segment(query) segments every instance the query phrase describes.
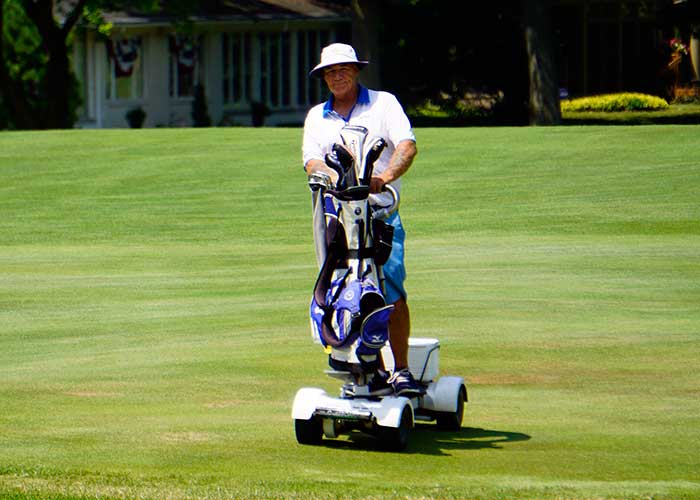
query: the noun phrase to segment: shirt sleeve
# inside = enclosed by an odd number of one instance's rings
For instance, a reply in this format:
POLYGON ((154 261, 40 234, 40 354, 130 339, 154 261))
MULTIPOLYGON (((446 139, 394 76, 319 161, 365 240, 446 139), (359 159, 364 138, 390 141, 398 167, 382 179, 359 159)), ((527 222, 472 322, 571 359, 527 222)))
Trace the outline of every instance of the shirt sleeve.
POLYGON ((304 167, 311 159, 316 159, 324 161, 324 157, 322 144, 317 132, 319 130, 317 122, 314 115, 315 110, 313 108, 307 115, 304 126, 302 149, 302 158, 304 167))
POLYGON ((386 109, 385 113, 386 119, 386 128, 389 135, 389 139, 395 146, 404 140, 411 140, 415 142, 416 139, 411 126, 410 121, 403 108, 396 97, 392 94, 388 94, 386 109))

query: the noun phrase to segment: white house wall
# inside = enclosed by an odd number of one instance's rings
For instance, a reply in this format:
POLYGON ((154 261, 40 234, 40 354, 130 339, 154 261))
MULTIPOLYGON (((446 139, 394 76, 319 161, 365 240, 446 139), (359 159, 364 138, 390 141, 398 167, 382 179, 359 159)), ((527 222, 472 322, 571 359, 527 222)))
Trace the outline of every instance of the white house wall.
MULTIPOLYGON (((142 42, 141 62, 143 69, 144 86, 142 99, 108 100, 106 94, 108 61, 106 44, 92 31, 86 31, 74 50, 75 68, 84 88, 84 99, 78 127, 121 128, 128 127, 126 112, 140 106, 146 113, 144 127, 164 127, 191 126, 192 97, 171 98, 169 94, 169 60, 170 56, 168 36, 173 32, 170 26, 140 26, 131 28, 118 27, 113 30, 113 38, 141 36, 142 42)), ((224 102, 223 87, 223 69, 222 34, 248 32, 252 34, 252 65, 249 69, 253 73, 252 100, 262 100, 258 83, 260 54, 257 34, 261 32, 276 33, 282 32, 290 34, 290 84, 289 92, 291 103, 299 103, 286 106, 279 105, 265 120, 266 125, 284 125, 301 123, 309 107, 317 102, 310 102, 298 86, 299 76, 306 78, 307 66, 315 64, 316 60, 299 61, 297 57, 297 36, 317 37, 311 43, 318 44, 318 34, 302 35, 303 31, 324 29, 329 35, 329 41, 335 40, 335 24, 318 22, 311 23, 298 21, 284 23, 266 23, 202 26, 202 83, 205 89, 209 114, 213 125, 252 125, 250 104, 236 105, 224 102)), ((309 85, 315 85, 321 97, 324 93, 318 80, 309 80, 309 85)))

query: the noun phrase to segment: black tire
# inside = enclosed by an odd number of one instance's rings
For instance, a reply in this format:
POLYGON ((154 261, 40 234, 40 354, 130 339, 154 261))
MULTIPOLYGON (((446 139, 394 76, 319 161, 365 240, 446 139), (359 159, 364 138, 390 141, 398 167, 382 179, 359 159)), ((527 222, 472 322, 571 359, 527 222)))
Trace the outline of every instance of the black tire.
POLYGON ((455 412, 445 412, 439 413, 436 417, 438 430, 456 432, 461 430, 464 412, 464 408, 466 399, 466 389, 463 385, 460 389, 457 400, 456 408, 455 412))
POLYGON ((379 427, 379 436, 380 442, 383 448, 389 451, 394 451, 399 452, 405 450, 408 443, 409 434, 413 426, 413 420, 412 413, 408 407, 404 407, 401 417, 400 423, 398 428, 388 427, 379 427))
POLYGON ((306 445, 318 445, 322 443, 323 430, 321 421, 313 417, 309 420, 295 419, 295 432, 298 443, 306 445))

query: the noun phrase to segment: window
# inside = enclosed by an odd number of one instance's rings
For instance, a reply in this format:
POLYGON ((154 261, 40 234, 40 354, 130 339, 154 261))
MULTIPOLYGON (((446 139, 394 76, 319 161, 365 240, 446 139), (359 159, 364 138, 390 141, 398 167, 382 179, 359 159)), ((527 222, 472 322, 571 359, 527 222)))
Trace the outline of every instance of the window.
POLYGON ((307 107, 323 99, 323 85, 320 79, 310 79, 307 74, 317 64, 321 48, 329 43, 332 39, 330 31, 293 31, 287 32, 234 33, 223 35, 222 39, 223 69, 224 67, 223 86, 224 99, 227 104, 246 106, 255 101, 261 102, 273 109, 289 107, 307 107))
POLYGON ((322 47, 326 45, 327 36, 321 36, 326 34, 325 33, 310 31, 296 32, 296 46, 297 58, 300 69, 298 76, 298 95, 297 104, 304 106, 318 103, 321 99, 321 80, 316 78, 309 78, 308 74, 318 62, 322 47))
POLYGON ((178 35, 174 35, 169 38, 170 59, 169 60, 169 95, 172 97, 193 97, 195 92, 195 87, 201 80, 202 70, 201 63, 202 59, 201 55, 202 37, 197 37, 178 35))
POLYGON ((252 40, 250 34, 246 33, 237 33, 223 36, 224 72, 224 100, 229 103, 238 104, 244 104, 251 101, 250 97, 251 57, 251 50, 252 40))
POLYGON ((140 37, 134 38, 123 38, 119 40, 107 40, 108 58, 106 81, 106 98, 110 100, 138 99, 143 97, 143 90, 142 47, 142 42, 140 37))

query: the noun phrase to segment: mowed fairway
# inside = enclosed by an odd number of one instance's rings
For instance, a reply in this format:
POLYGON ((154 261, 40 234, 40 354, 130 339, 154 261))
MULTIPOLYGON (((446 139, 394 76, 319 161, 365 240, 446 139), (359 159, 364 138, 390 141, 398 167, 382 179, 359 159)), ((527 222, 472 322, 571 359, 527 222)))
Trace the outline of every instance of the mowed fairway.
POLYGON ((227 128, 0 133, 0 497, 20 499, 135 498, 481 498, 485 499, 700 498, 700 126, 608 127, 417 129, 420 155, 405 180, 402 213, 408 234, 407 266, 414 336, 437 337, 441 342, 441 373, 465 376, 470 398, 461 433, 438 433, 430 423, 417 426, 405 454, 382 452, 364 435, 326 441, 319 447, 297 445, 289 411, 296 390, 307 385, 335 391, 338 384, 324 375, 325 355, 310 339, 307 310, 316 271, 311 235, 310 198, 300 163, 301 130, 227 128))

